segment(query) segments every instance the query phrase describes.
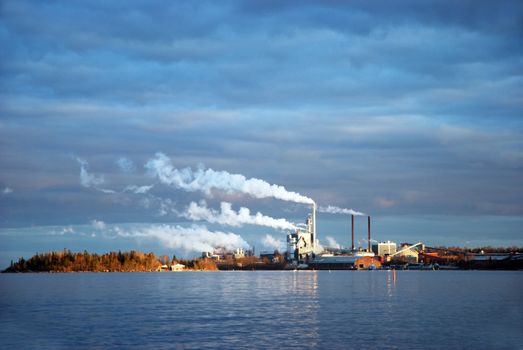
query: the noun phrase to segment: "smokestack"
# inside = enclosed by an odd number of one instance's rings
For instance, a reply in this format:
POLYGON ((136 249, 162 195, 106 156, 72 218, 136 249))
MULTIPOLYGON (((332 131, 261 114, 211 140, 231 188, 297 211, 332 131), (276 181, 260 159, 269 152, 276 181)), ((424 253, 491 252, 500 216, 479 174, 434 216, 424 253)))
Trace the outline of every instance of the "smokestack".
POLYGON ((355 248, 354 243, 354 226, 355 216, 353 215, 351 215, 352 229, 352 238, 351 249, 353 252, 355 248))
POLYGON ((371 249, 371 216, 368 216, 368 250, 370 253, 371 249))
POLYGON ((316 247, 316 211, 316 204, 314 201, 313 206, 313 226, 312 231, 313 229, 313 243, 312 241, 313 249, 317 248, 316 247))

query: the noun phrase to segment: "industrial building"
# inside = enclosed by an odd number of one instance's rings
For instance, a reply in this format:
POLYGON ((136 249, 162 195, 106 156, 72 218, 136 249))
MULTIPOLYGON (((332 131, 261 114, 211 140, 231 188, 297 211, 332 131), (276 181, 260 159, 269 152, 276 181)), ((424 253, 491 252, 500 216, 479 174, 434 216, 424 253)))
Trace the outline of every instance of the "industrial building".
POLYGON ((372 245, 372 249, 375 254, 379 256, 389 256, 395 254, 397 250, 397 246, 395 242, 392 242, 388 240, 389 241, 383 242, 377 242, 379 243, 372 245))
MULTIPOLYGON (((315 269, 370 269, 379 268, 382 264, 371 250, 371 220, 370 215, 367 219, 368 234, 367 237, 368 246, 366 250, 360 249, 356 250, 354 243, 354 227, 355 215, 351 216, 352 228, 352 232, 351 236, 352 240, 351 249, 345 254, 335 254, 319 251, 322 249, 318 242, 316 231, 316 205, 313 204, 312 213, 308 215, 304 228, 297 229, 296 232, 287 236, 287 260, 292 264, 305 266, 315 269)), ((392 242, 389 242, 388 251, 393 251, 392 242)))
POLYGON ((316 205, 314 204, 312 209, 312 213, 308 215, 304 228, 298 228, 296 232, 287 236, 287 244, 288 260, 293 263, 308 263, 312 261, 317 253, 320 253, 317 250, 319 246, 316 235, 316 205))

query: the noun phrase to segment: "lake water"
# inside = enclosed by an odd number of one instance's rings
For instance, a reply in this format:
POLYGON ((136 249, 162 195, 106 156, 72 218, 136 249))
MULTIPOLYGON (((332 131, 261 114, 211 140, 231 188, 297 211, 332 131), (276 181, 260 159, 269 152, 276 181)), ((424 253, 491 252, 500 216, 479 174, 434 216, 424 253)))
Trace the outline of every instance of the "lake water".
POLYGON ((119 273, 21 274, 0 274, 0 349, 79 349, 86 348, 159 349, 246 348, 250 349, 297 348, 342 349, 360 348, 444 349, 523 349, 523 271, 398 271, 395 280, 391 271, 286 271, 258 272, 119 273))

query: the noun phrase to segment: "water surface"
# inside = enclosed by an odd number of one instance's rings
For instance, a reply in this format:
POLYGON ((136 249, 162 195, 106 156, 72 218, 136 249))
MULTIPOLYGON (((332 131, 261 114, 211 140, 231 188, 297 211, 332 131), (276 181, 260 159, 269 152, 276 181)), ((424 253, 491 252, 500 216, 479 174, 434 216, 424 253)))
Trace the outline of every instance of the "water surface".
POLYGON ((523 349, 523 271, 398 271, 395 280, 392 271, 265 271, 253 272, 119 273, 17 274, 0 274, 0 347, 8 349, 132 348, 181 349, 223 348, 320 348, 339 349, 358 348, 461 349, 465 348, 488 349, 523 349))

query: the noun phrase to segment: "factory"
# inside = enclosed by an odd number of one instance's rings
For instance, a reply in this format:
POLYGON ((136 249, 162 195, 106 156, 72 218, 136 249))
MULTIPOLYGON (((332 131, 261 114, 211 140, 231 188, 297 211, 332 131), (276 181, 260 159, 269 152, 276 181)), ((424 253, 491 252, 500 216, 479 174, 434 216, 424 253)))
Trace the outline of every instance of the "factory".
POLYGON ((287 251, 288 255, 287 258, 289 262, 297 264, 306 264, 312 262, 316 255, 322 251, 318 251, 319 245, 316 234, 316 204, 313 204, 312 213, 307 217, 304 228, 298 228, 296 232, 287 236, 287 251))
MULTIPOLYGON (((355 245, 355 216, 351 214, 351 249, 340 254, 334 254, 331 252, 323 250, 319 243, 316 231, 316 205, 314 204, 312 208, 312 213, 308 215, 304 228, 298 228, 296 232, 287 236, 287 260, 293 265, 316 269, 371 269, 381 267, 381 262, 371 248, 371 217, 367 216, 367 223, 368 231, 367 238, 368 246, 366 250, 360 249, 356 250, 355 245)), ((395 243, 389 242, 379 245, 377 249, 389 253, 387 254, 395 253, 396 249, 395 243)))
MULTIPOLYGON (((304 224, 298 226, 295 232, 287 235, 287 251, 284 256, 277 251, 269 253, 262 253, 257 261, 253 260, 243 261, 233 266, 233 268, 254 270, 259 269, 303 269, 326 270, 360 270, 393 269, 431 270, 440 269, 477 268, 520 268, 523 263, 523 255, 519 253, 505 254, 473 254, 463 250, 455 251, 445 248, 426 247, 422 242, 413 243, 402 243, 398 246, 395 242, 389 240, 377 242, 371 238, 371 216, 366 217, 367 230, 366 235, 366 248, 355 246, 355 225, 356 215, 351 215, 350 248, 324 248, 320 245, 316 228, 316 204, 313 204, 311 213, 307 217, 304 224)), ((254 256, 254 252, 239 249, 233 252, 222 252, 204 253, 204 257, 219 260, 241 259, 248 256, 254 256)), ((228 264, 226 268, 231 269, 228 264)))

